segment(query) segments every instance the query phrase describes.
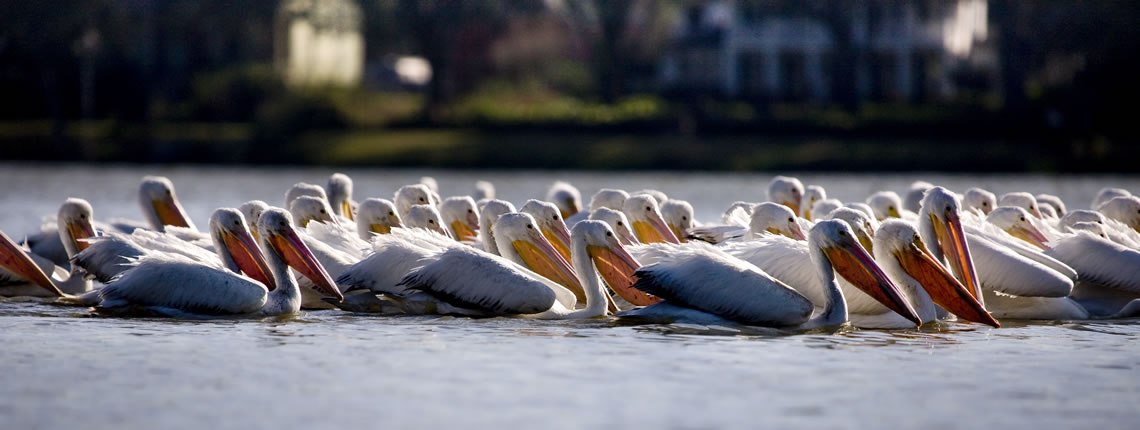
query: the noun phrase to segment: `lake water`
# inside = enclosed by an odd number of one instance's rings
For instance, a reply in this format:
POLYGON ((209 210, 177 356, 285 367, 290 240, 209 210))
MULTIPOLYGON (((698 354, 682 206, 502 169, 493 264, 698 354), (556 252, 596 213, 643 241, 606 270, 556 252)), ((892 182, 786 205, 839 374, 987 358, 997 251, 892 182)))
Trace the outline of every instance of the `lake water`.
MULTIPOLYGON (((0 301, 0 429, 72 428, 573 428, 615 426, 624 428, 891 427, 936 429, 990 426, 997 428, 1136 428, 1140 414, 1140 321, 1021 323, 1005 320, 1001 329, 954 323, 920 330, 787 333, 771 330, 689 326, 622 326, 603 320, 548 322, 501 318, 478 320, 444 317, 378 317, 333 311, 308 312, 283 318, 194 321, 101 317, 85 309, 56 307, 18 298, 0 301)), ((144 173, 171 177, 183 204, 200 227, 216 206, 235 206, 254 197, 279 205, 286 188, 299 180, 323 185, 331 169, 28 165, 0 164, 0 229, 16 239, 38 228, 42 215, 53 214, 66 196, 84 197, 93 204, 96 218, 140 218, 135 189, 144 173)), ((474 179, 494 181, 500 196, 518 203, 543 195, 551 180, 567 179, 583 190, 585 200, 599 187, 656 188, 694 204, 699 220, 712 221, 734 200, 761 200, 770 174, 511 172, 351 169, 357 197, 390 196, 397 187, 429 174, 439 180, 443 196, 471 193, 474 179)), ((917 177, 961 191, 977 185, 998 193, 1016 190, 1057 193, 1072 209, 1087 207, 1097 189, 1108 184, 1140 191, 1140 177, 1102 177, 801 174, 804 183, 824 185, 830 197, 859 201, 876 189, 904 190, 917 177)))

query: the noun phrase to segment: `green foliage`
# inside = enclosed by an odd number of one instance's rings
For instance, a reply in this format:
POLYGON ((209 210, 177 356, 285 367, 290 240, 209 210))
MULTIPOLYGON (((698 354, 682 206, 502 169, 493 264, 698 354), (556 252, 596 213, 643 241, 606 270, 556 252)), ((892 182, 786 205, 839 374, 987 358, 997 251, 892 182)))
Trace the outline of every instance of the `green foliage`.
POLYGON ((619 100, 613 104, 590 102, 562 94, 531 84, 513 85, 499 81, 490 84, 444 109, 444 118, 449 122, 456 124, 516 125, 523 124, 541 125, 545 124, 610 125, 668 118, 669 111, 666 101, 659 97, 648 95, 636 95, 619 100))

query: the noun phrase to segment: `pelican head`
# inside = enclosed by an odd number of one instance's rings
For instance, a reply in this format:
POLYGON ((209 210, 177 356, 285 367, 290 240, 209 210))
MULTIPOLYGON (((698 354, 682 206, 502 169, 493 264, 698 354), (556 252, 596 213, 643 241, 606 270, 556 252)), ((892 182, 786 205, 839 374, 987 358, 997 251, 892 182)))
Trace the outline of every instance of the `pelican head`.
POLYGON ((793 212, 798 214, 800 210, 800 203, 804 194, 804 187, 798 178, 783 176, 776 176, 769 182, 767 190, 767 199, 769 201, 784 205, 790 208, 793 212))
POLYGON ((681 243, 664 222, 656 201, 650 195, 633 195, 624 202, 623 211, 633 226, 634 233, 641 243, 658 243, 662 242, 675 243, 681 243))
POLYGON ((662 217, 668 227, 681 242, 686 242, 685 237, 694 224, 694 210, 689 202, 681 200, 669 200, 660 206, 662 217))
POLYGON ((333 212, 326 200, 311 196, 300 196, 293 201, 289 208, 289 210, 294 220, 298 223, 298 227, 307 227, 308 223, 314 221, 336 224, 337 222, 333 216, 333 212))
POLYGON ((665 193, 661 191, 653 189, 643 189, 631 193, 631 195, 647 195, 651 197, 660 205, 667 201, 669 199, 665 193))
POLYGON ((953 273, 975 296, 975 300, 980 297, 981 292, 973 261, 968 247, 960 216, 960 205, 953 193, 943 187, 933 187, 927 191, 922 201, 919 215, 920 235, 931 253, 940 261, 945 256, 953 273))
POLYGON ((474 197, 476 201, 496 199, 496 191, 494 185, 488 181, 479 180, 475 182, 475 190, 474 197))
POLYGON ((1046 244, 1049 240, 1029 219, 1030 215, 1024 208, 1009 206, 1002 206, 992 210, 985 220, 1005 231, 1011 235, 1034 245, 1043 250, 1047 250, 1051 248, 1046 244))
POLYGON ((219 208, 211 216, 209 222, 209 232, 217 250, 218 255, 230 270, 236 273, 244 273, 251 278, 263 284, 270 291, 274 290, 277 286, 271 272, 247 226, 244 216, 238 210, 230 208, 219 208))
POLYGON ((317 185, 300 182, 295 184, 288 189, 285 194, 285 200, 284 207, 287 208, 291 207, 293 201, 299 197, 304 196, 309 196, 319 198, 327 201, 328 199, 324 189, 317 185))
POLYGON ((568 288, 581 300, 585 300, 584 290, 568 261, 560 254, 540 230, 536 221, 529 213, 508 213, 499 217, 492 228, 498 249, 503 257, 529 268, 533 271, 568 288))
POLYGON ((357 231, 361 238, 365 240, 370 240, 373 234, 386 234, 390 233, 393 227, 403 227, 402 221, 396 210, 395 205, 390 201, 384 199, 374 198, 369 198, 360 203, 356 219, 357 225, 357 231))
POLYGON ((800 214, 803 218, 811 220, 813 215, 812 209, 817 202, 827 199, 826 192, 823 187, 816 185, 807 185, 801 198, 799 206, 800 210, 800 214))
POLYGON ((825 215, 843 206, 843 203, 837 199, 824 199, 816 202, 809 212, 814 215, 816 220, 823 219, 825 215))
POLYGON ((558 208, 563 218, 567 218, 574 215, 580 211, 581 206, 581 196, 579 190, 571 184, 561 181, 557 181, 552 185, 547 194, 546 200, 554 203, 558 208))
POLYGON ((628 220, 622 212, 604 207, 602 207, 593 211, 588 219, 606 222, 615 233, 620 243, 625 246, 631 246, 640 243, 637 239, 630 228, 628 220))
POLYGON ((433 206, 427 205, 414 205, 408 211, 407 216, 403 218, 406 226, 412 228, 418 228, 428 230, 450 238, 450 234, 443 226, 439 212, 433 206))
POLYGON ((421 184, 416 184, 412 185, 406 185, 397 190, 394 197, 394 202, 402 217, 407 216, 411 207, 418 205, 435 205, 432 195, 432 191, 425 185, 421 184))
POLYGON ((270 207, 266 202, 259 200, 251 200, 240 205, 238 209, 242 214, 247 224, 247 227, 252 234, 255 240, 259 240, 259 234, 256 227, 260 214, 270 207))
POLYGON ((1052 205, 1046 204, 1039 201, 1038 208, 1041 213, 1043 218, 1050 218, 1054 219, 1059 218, 1056 211, 1052 205))
POLYGON ((1057 196, 1049 194, 1037 194, 1035 197, 1042 208, 1045 206, 1051 206, 1057 217, 1063 217, 1067 212, 1064 202, 1057 196))
MULTIPOLYGON (((262 247, 268 256, 275 260, 291 267, 314 283, 316 290, 326 296, 335 298, 339 301, 343 301, 343 296, 325 269, 316 259, 308 247, 297 234, 293 226, 293 221, 289 213, 280 208, 270 208, 263 212, 258 223, 258 229, 262 247)), ((282 275, 292 278, 287 270, 282 275)))
POLYGON ((983 215, 988 215, 997 205, 997 200, 995 195, 991 192, 980 188, 975 187, 966 190, 963 199, 963 204, 967 210, 973 210, 978 211, 983 215))
POLYGON ((328 198, 334 214, 342 216, 353 221, 352 193, 353 195, 353 182, 350 177, 342 173, 335 173, 330 176, 327 187, 328 198))
POLYGON ((592 212, 603 207, 618 211, 622 210, 625 200, 630 196, 627 192, 617 189, 601 189, 593 195, 589 204, 589 208, 592 212))
MULTIPOLYGON (((898 281, 911 283, 911 287, 920 288, 926 291, 934 303, 966 320, 987 324, 998 327, 998 323, 959 281, 950 274, 930 253, 920 237, 910 225, 900 220, 888 220, 881 224, 874 238, 876 261, 898 281)), ((934 318, 930 314, 927 318, 934 318)))
POLYGON ((92 208, 86 200, 75 198, 68 198, 60 207, 57 216, 57 226, 60 238, 68 255, 73 256, 88 247, 89 243, 83 240, 96 235, 91 223, 93 212, 92 208))
POLYGON ((492 229, 499 217, 505 214, 517 211, 513 204, 507 201, 503 200, 492 199, 485 202, 480 208, 480 215, 479 228, 485 251, 498 255, 499 253, 492 229))
POLYGON ((782 235, 797 240, 805 240, 806 237, 796 219, 797 217, 788 206, 771 202, 764 202, 753 207, 749 232, 754 237, 765 232, 782 235))
POLYGON ((1105 217, 1101 213, 1090 210, 1074 210, 1062 217, 1060 221, 1060 226, 1063 228, 1071 228, 1077 223, 1083 222, 1101 224, 1102 226, 1105 222, 1105 217))
POLYGON ((843 207, 853 209, 862 212, 870 219, 878 220, 871 206, 865 203, 861 202, 848 202, 843 205, 843 207))
POLYGON ((924 181, 915 181, 910 186, 905 196, 902 208, 912 212, 917 212, 920 210, 926 191, 934 187, 932 184, 924 181))
POLYGON ((919 325, 921 320, 903 295, 876 263, 856 238, 853 232, 846 222, 838 220, 822 220, 810 229, 808 239, 812 249, 818 249, 819 253, 812 253, 811 257, 814 263, 826 268, 825 263, 829 264, 834 272, 885 306, 919 325))
POLYGON ((1090 207, 1094 210, 1098 210, 1101 205, 1116 197, 1126 197, 1132 195, 1128 190, 1117 188, 1106 187, 1101 189, 1094 198, 1090 207))
POLYGON ((655 303, 659 300, 633 288, 635 271, 641 266, 636 259, 626 251, 615 234, 605 222, 594 220, 584 220, 574 226, 572 234, 575 252, 572 261, 573 266, 579 269, 579 273, 591 273, 588 265, 591 263, 604 281, 622 298, 634 305, 647 305, 655 303))
POLYGON ((569 231, 566 226, 557 207, 551 203, 530 199, 522 206, 519 211, 533 216, 542 232, 547 238, 566 259, 570 259, 570 236, 569 231))
POLYGON ((165 177, 157 176, 145 176, 142 180, 139 191, 141 207, 155 231, 165 231, 165 226, 169 225, 194 229, 193 225, 177 198, 171 181, 165 177))
POLYGON ((419 183, 427 187, 430 193, 434 194, 438 194, 439 190, 438 182, 434 177, 428 176, 422 176, 419 183))
POLYGON ((1113 198, 1102 204, 1097 210, 1109 218, 1120 222, 1139 232, 1140 232, 1140 197, 1132 196, 1122 196, 1113 198))
POLYGON ((882 221, 888 218, 900 218, 902 205, 901 200, 898 194, 892 191, 880 191, 870 195, 865 201, 871 208, 877 221, 882 221))
POLYGON ((1075 232, 1079 232, 1084 231, 1100 237, 1103 239, 1110 240, 1103 224, 1092 222, 1075 222, 1070 228, 1075 232))
POLYGON ((458 196, 445 199, 439 206, 439 210, 443 223, 450 231, 455 239, 459 241, 472 241, 476 239, 479 228, 479 217, 474 199, 468 196, 458 196))
POLYGON ((1031 194, 1026 192, 1010 192, 1002 195, 998 200, 998 206, 1011 206, 1021 208, 1025 210, 1031 215, 1039 219, 1043 216, 1038 208, 1038 204, 1035 197, 1031 194))
POLYGON ((873 238, 875 234, 875 230, 870 217, 863 212, 848 208, 838 208, 827 214, 824 218, 831 220, 840 220, 846 222, 853 232, 860 243, 868 253, 873 253, 873 238))

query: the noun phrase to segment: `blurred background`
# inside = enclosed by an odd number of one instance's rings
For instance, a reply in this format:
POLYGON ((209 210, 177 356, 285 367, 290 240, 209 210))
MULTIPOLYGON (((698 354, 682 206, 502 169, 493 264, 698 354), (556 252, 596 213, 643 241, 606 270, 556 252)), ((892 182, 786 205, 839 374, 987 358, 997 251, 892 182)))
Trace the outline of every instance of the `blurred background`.
POLYGON ((1079 172, 1136 172, 1140 148, 1133 107, 1138 100, 1140 9, 1133 1, 1010 0, 874 0, 837 2, 820 0, 433 0, 57 0, 52 2, 0 1, 0 159, 188 163, 297 164, 473 168, 900 170, 1079 172))

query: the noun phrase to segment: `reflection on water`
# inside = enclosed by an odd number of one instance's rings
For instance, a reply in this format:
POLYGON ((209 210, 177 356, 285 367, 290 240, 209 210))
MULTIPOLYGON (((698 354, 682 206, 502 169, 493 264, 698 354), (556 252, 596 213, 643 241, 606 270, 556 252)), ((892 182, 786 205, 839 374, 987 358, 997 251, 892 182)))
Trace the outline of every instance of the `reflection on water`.
MULTIPOLYGON (((1001 329, 962 323, 934 324, 918 330, 862 330, 848 327, 803 333, 765 328, 625 325, 601 319, 581 321, 540 321, 506 318, 473 319, 431 316, 387 317, 332 311, 307 312, 289 317, 190 320, 98 314, 87 308, 54 306, 37 299, 0 299, 0 428, 412 428, 631 427, 635 428, 872 427, 931 428, 995 427, 1132 428, 1140 417, 1140 321, 1004 322, 1001 329)), ((329 172, 318 170, 268 170, 238 173, 230 169, 77 167, 75 176, 59 177, 40 167, 2 166, 0 183, 13 185, 0 198, 0 228, 14 236, 38 227, 40 215, 52 213, 67 196, 89 197, 99 217, 138 217, 133 188, 144 172, 171 175, 190 214, 201 222, 217 205, 234 205, 255 197, 276 203, 287 186, 301 180, 322 184, 329 172)), ((571 179, 587 196, 603 184, 633 189, 656 187, 693 202, 700 220, 713 221, 732 200, 761 197, 769 175, 422 172, 353 170, 358 193, 387 196, 398 185, 431 173, 441 180, 445 195, 466 192, 475 177, 495 181, 501 196, 517 202, 540 195, 555 177, 571 179)), ((1080 208, 1106 183, 1140 190, 1135 178, 963 177, 922 177, 960 188, 973 183, 1001 192, 1017 189, 1057 193, 1080 208)), ((803 175, 804 182, 822 184, 838 199, 860 199, 876 188, 904 189, 915 176, 803 175)))

